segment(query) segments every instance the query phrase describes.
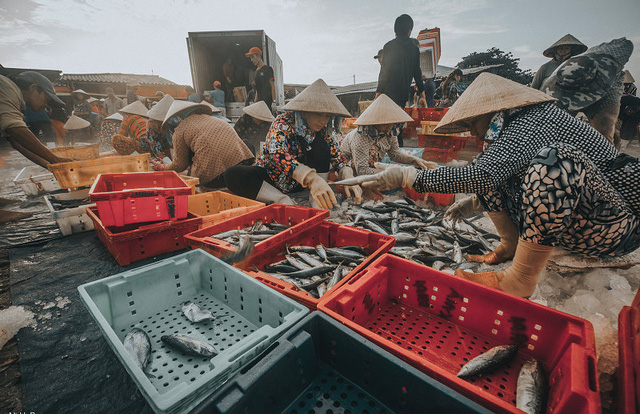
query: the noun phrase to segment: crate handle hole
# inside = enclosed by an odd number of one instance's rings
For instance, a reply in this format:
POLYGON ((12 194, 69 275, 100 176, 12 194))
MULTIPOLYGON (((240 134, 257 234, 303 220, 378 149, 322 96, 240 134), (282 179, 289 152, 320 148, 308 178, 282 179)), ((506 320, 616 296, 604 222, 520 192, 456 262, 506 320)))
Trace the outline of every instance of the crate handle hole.
POLYGON ((596 367, 596 362, 593 356, 588 356, 587 361, 588 376, 589 382, 589 387, 592 392, 597 392, 597 388, 596 367))

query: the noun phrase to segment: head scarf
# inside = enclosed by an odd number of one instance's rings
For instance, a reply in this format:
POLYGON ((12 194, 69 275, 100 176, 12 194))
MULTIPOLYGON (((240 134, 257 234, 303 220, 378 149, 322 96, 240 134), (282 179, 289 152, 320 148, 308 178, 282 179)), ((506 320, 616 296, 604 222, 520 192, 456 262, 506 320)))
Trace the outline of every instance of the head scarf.
POLYGON ((379 140, 386 137, 396 137, 400 135, 402 123, 396 123, 386 134, 376 129, 374 125, 364 125, 358 126, 357 130, 360 134, 368 136, 375 141, 379 140))

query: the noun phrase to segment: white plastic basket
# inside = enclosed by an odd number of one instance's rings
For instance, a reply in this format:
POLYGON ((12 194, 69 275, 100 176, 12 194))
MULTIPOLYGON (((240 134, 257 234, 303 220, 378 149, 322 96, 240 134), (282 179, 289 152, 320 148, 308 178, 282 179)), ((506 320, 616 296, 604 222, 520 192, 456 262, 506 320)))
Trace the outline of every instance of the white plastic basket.
POLYGON ((56 210, 53 205, 57 200, 63 201, 76 200, 80 200, 88 197, 89 189, 84 189, 67 193, 47 195, 43 196, 47 205, 63 236, 65 236, 94 229, 93 221, 89 218, 84 207, 91 206, 95 206, 95 203, 88 204, 68 209, 56 210))
POLYGON ((37 195, 40 193, 51 192, 62 189, 52 173, 47 170, 40 167, 24 167, 13 181, 15 185, 20 186, 25 194, 29 196, 37 195))

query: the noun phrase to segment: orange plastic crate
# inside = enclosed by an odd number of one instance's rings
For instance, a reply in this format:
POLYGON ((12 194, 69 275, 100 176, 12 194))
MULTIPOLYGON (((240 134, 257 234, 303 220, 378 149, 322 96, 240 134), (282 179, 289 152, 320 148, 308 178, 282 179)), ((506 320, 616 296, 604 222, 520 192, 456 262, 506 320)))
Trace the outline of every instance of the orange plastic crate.
POLYGON ((213 191, 192 195, 188 197, 188 212, 202 218, 202 222, 201 229, 226 220, 265 207, 264 203, 253 200, 222 191, 213 191))
POLYGON ((404 187, 403 190, 408 197, 415 201, 420 200, 424 200, 428 193, 421 193, 417 191, 412 188, 406 187, 404 187))
POLYGON ((332 317, 444 384, 496 413, 522 413, 515 406, 515 393, 518 374, 524 361, 533 357, 542 362, 548 376, 550 389, 546 413, 559 414, 599 414, 601 411, 593 327, 588 321, 485 286, 480 285, 389 254, 384 254, 338 289, 322 298, 317 308, 332 317), (457 378, 456 374, 466 362, 495 346, 515 343, 519 349, 515 359, 503 367, 477 377, 466 379, 457 378))
POLYGON ((92 159, 96 159, 100 157, 99 149, 99 145, 98 143, 92 144, 73 146, 68 146, 52 148, 50 151, 57 156, 63 158, 67 158, 74 161, 88 160, 92 159))
POLYGON ((427 198, 428 200, 432 200, 436 206, 449 206, 454 202, 455 198, 455 194, 432 193, 428 193, 427 198))
POLYGON ((98 175, 104 173, 142 172, 149 171, 150 154, 137 154, 139 155, 121 156, 101 158, 91 160, 77 161, 53 164, 49 164, 48 168, 54 175, 58 181, 61 188, 76 188, 92 185, 98 175))

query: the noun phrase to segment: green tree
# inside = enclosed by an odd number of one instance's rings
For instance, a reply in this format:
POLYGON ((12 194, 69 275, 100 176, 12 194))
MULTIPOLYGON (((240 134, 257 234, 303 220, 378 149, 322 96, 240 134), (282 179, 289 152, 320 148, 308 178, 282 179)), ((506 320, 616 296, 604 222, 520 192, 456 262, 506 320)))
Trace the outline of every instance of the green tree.
MULTIPOLYGON (((529 84, 533 78, 533 73, 529 70, 522 70, 519 66, 520 59, 513 56, 512 53, 506 53, 495 47, 480 53, 474 52, 463 58, 456 66, 461 69, 501 64, 501 66, 489 69, 487 71, 522 84, 529 84)), ((472 82, 480 73, 476 73, 465 76, 465 80, 472 82)))

